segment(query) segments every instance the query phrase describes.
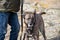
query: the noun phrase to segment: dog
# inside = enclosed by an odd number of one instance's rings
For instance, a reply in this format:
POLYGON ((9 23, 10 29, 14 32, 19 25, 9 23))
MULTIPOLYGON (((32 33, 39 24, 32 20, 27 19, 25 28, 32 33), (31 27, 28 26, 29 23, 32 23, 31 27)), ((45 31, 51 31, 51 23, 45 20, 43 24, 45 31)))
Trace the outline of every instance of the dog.
MULTIPOLYGON (((46 40, 45 30, 44 23, 43 19, 41 15, 45 14, 47 13, 43 12, 38 14, 36 14, 36 12, 32 13, 25 13, 24 18, 24 22, 26 26, 27 31, 26 29, 25 31, 26 31, 30 34, 31 34, 34 39, 35 40, 39 40, 39 29, 42 34, 44 38, 44 40, 46 40)), ((26 39, 28 40, 28 38, 26 39)))

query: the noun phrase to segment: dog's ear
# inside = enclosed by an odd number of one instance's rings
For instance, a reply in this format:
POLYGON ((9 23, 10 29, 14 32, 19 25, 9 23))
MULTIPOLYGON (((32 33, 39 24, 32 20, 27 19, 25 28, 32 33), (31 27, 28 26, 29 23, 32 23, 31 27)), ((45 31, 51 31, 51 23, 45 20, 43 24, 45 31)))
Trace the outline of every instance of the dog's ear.
POLYGON ((27 14, 24 14, 23 17, 25 20, 25 15, 27 14))

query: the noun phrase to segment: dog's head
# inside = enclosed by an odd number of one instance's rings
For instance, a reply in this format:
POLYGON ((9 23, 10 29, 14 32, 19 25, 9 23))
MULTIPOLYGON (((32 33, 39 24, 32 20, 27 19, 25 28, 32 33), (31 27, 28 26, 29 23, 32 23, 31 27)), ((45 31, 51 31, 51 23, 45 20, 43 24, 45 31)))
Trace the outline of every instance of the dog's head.
POLYGON ((34 14, 30 13, 26 13, 24 17, 24 22, 29 26, 33 25, 32 24, 32 20, 34 16, 34 14))

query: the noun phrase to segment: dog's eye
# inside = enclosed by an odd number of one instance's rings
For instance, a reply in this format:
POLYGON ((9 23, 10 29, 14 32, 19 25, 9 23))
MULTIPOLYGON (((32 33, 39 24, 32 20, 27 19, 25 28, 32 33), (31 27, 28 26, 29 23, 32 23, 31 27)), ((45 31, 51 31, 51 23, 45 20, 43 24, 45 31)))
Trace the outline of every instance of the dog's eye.
POLYGON ((31 18, 26 19, 29 20, 31 18))

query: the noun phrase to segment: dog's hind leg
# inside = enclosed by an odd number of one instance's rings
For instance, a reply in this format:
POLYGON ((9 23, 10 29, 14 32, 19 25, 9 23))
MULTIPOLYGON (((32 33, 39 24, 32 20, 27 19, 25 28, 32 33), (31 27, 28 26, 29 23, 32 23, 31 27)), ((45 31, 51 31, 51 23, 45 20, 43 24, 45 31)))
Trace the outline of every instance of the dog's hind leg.
POLYGON ((42 34, 44 38, 44 40, 46 40, 46 36, 45 31, 44 23, 42 22, 41 21, 40 28, 39 27, 40 31, 42 34))

